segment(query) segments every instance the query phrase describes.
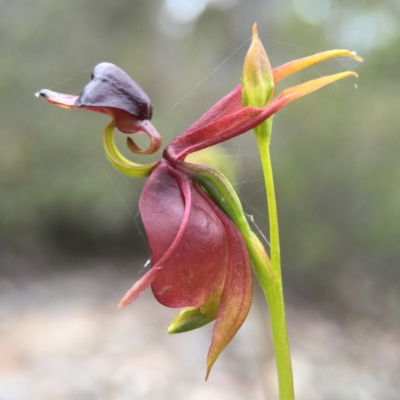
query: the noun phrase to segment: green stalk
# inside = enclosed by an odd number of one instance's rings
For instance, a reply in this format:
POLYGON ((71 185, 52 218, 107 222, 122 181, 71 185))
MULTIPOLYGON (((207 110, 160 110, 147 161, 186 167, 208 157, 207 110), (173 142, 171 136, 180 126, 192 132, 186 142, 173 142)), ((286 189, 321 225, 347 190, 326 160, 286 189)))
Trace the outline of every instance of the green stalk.
POLYGON ((270 232, 270 247, 271 269, 274 275, 275 280, 267 285, 260 282, 268 304, 271 324, 278 377, 280 400, 294 400, 294 389, 290 351, 287 332, 281 272, 280 249, 278 218, 272 167, 270 155, 270 144, 272 125, 272 117, 254 129, 260 154, 265 182, 268 209, 270 232))

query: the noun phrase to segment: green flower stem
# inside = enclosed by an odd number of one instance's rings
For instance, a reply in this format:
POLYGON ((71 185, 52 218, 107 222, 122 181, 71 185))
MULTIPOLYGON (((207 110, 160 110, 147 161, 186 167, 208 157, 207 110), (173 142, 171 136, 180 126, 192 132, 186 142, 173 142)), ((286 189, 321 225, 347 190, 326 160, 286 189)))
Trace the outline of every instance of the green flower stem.
POLYGON ((270 248, 271 266, 274 273, 278 279, 278 283, 282 286, 281 282, 280 251, 280 247, 279 230, 277 210, 275 191, 273 177, 272 167, 269 148, 270 148, 270 142, 272 127, 272 117, 254 129, 260 154, 265 182, 268 208, 270 232, 270 248))
POLYGON ((271 284, 265 285, 260 282, 268 304, 274 345, 278 376, 280 400, 294 400, 294 390, 290 352, 287 332, 281 272, 279 230, 277 209, 270 153, 270 142, 272 126, 272 117, 254 129, 260 154, 265 182, 268 207, 270 234, 270 245, 271 267, 275 279, 271 284))

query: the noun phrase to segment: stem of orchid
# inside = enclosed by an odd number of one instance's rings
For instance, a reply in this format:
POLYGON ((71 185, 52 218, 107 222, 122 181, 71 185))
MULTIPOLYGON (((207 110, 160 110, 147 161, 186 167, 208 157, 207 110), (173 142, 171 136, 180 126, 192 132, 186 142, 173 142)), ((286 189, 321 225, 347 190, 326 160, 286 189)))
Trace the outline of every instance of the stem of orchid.
POLYGON ((276 279, 273 283, 266 286, 260 282, 268 304, 269 310, 277 368, 280 400, 294 400, 294 390, 291 359, 286 323, 283 291, 281 274, 280 245, 278 219, 276 200, 271 160, 269 151, 272 126, 272 118, 269 119, 254 129, 260 154, 265 182, 267 199, 270 231, 270 246, 271 268, 276 279))

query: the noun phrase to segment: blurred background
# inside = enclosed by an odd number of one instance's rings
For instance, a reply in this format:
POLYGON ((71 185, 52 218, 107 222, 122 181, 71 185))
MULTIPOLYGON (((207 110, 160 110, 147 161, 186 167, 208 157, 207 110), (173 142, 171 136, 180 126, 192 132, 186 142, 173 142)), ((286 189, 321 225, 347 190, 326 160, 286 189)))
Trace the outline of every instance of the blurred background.
MULTIPOLYGON (((160 306, 147 291, 136 303, 121 311, 115 308, 123 294, 144 272, 149 255, 138 211, 138 201, 144 181, 123 177, 109 165, 102 150, 102 130, 109 120, 105 116, 56 108, 33 96, 41 87, 77 95, 90 78, 91 69, 101 61, 113 62, 125 70, 147 93, 154 103, 153 122, 167 144, 239 83, 243 60, 250 42, 251 28, 255 21, 273 66, 331 48, 350 48, 366 60, 360 66, 348 59, 333 59, 282 81, 277 90, 327 74, 356 69, 360 76, 330 86, 286 107, 275 117, 272 150, 280 222, 284 280, 297 400, 400 399, 400 205, 399 116, 400 2, 396 0, 375 1, 337 0, 178 0, 54 1, 0 0, 0 102, 0 400, 39 399, 213 399, 277 399, 275 368, 266 306, 257 286, 250 317, 215 365, 208 383, 204 382, 206 353, 210 342, 212 325, 181 336, 168 336, 165 332, 176 311, 160 306)), ((260 164, 253 136, 250 132, 229 142, 209 157, 229 170, 255 231, 262 237, 268 237, 268 223, 260 164)), ((125 147, 123 134, 116 134, 120 149, 125 147)), ((125 152, 133 161, 146 162, 125 152)))

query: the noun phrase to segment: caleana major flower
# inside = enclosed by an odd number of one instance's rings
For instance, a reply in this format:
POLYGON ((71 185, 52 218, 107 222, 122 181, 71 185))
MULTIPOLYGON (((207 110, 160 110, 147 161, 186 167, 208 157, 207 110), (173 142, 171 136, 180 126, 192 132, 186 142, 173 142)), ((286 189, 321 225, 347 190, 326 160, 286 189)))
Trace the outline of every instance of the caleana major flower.
POLYGON ((196 122, 166 147, 160 161, 146 165, 136 164, 123 157, 116 147, 113 138, 114 127, 127 134, 146 133, 150 139, 149 149, 142 149, 129 137, 127 146, 136 154, 152 154, 161 147, 161 137, 151 123, 152 105, 144 91, 121 69, 111 63, 101 63, 94 68, 91 79, 78 97, 46 90, 39 91, 49 102, 65 108, 88 110, 110 115, 113 121, 105 128, 103 139, 107 157, 118 170, 132 177, 148 177, 139 202, 139 207, 151 253, 151 266, 148 272, 132 286, 121 301, 120 307, 129 305, 150 285, 156 299, 165 306, 182 309, 169 328, 168 333, 179 333, 200 327, 215 320, 211 344, 207 358, 207 378, 214 362, 242 325, 250 309, 252 294, 252 265, 259 280, 274 281, 274 274, 270 268, 268 255, 261 243, 249 227, 236 194, 227 179, 217 170, 185 161, 187 155, 245 133, 261 124, 290 102, 306 95, 328 84, 350 76, 358 76, 353 72, 345 72, 319 78, 287 89, 275 97, 275 86, 280 79, 314 64, 333 57, 348 56, 361 61, 357 56, 346 50, 333 50, 290 62, 274 69, 269 66, 269 62, 257 46, 258 37, 255 29, 253 33, 253 42, 247 57, 242 84, 217 103, 196 122))

